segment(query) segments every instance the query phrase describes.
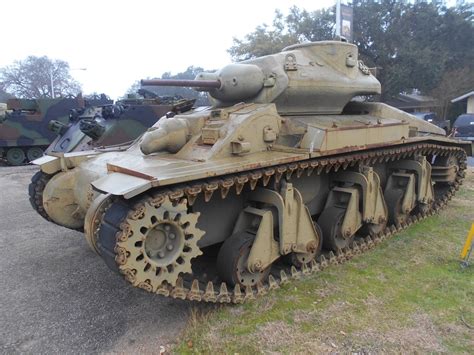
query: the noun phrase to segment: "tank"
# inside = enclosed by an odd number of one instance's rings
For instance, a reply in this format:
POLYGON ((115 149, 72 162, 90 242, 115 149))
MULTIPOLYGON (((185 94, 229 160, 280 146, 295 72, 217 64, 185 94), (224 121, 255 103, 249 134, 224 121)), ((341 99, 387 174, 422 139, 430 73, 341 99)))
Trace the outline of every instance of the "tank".
MULTIPOLYGON (((49 122, 49 129, 57 134, 56 138, 45 151, 46 155, 56 156, 68 153, 90 150, 123 150, 129 147, 135 140, 164 115, 168 117, 188 111, 192 108, 195 101, 176 96, 158 96, 151 92, 140 88, 138 95, 130 95, 125 99, 113 103, 72 109, 69 115, 69 123, 64 123, 55 119, 49 122)), ((40 171, 33 176, 29 187, 30 203, 41 216, 49 220, 48 215, 44 212, 42 196, 44 188, 49 178, 40 171)))
POLYGON ((471 146, 446 136, 443 129, 382 103, 361 101, 361 97, 380 94, 380 84, 358 57, 358 47, 345 42, 325 41, 291 46, 279 53, 229 65, 216 72, 199 74, 194 81, 146 80, 142 85, 182 85, 209 92, 213 107, 199 108, 161 120, 125 151, 87 151, 40 158, 34 162, 49 179, 43 191, 43 207, 51 220, 65 227, 83 229, 87 242, 108 267, 125 278, 130 285, 164 296, 203 302, 240 303, 265 294, 294 278, 299 278, 347 260, 372 248, 398 231, 434 213, 448 201, 461 184, 471 146))
POLYGON ((57 134, 48 129, 48 125, 50 121, 55 120, 63 124, 67 123, 70 110, 83 108, 87 105, 110 103, 112 101, 104 96, 92 97, 85 100, 82 96, 50 99, 9 99, 7 102, 7 109, 0 121, 0 159, 4 159, 10 165, 20 165, 35 159, 43 155, 44 151, 52 142, 55 138, 57 134))

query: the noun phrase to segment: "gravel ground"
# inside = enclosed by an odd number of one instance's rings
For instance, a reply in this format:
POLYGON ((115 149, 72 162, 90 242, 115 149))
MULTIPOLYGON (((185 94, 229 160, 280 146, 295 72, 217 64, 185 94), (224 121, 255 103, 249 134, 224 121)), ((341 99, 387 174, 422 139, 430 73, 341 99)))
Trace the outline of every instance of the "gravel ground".
POLYGON ((88 247, 81 233, 57 226, 42 219, 30 206, 27 195, 29 180, 36 171, 37 167, 26 166, 22 167, 0 167, 0 286, 0 353, 60 353, 135 352, 158 353, 161 347, 172 343, 181 332, 186 324, 191 306, 184 302, 153 295, 131 287, 118 275, 111 272, 102 261, 88 247))

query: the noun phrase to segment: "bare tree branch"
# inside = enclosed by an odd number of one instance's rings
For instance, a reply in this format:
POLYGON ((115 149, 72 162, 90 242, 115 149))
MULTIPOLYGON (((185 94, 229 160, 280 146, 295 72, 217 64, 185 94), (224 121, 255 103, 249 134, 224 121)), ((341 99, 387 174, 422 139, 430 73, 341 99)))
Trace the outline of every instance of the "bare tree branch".
POLYGON ((23 60, 16 61, 11 65, 0 70, 0 80, 2 83, 3 90, 17 97, 24 98, 44 98, 53 96, 53 91, 51 85, 51 81, 53 81, 54 92, 55 96, 77 95, 81 90, 80 84, 71 77, 69 65, 67 62, 60 60, 53 60, 45 56, 41 57, 29 56, 23 60))

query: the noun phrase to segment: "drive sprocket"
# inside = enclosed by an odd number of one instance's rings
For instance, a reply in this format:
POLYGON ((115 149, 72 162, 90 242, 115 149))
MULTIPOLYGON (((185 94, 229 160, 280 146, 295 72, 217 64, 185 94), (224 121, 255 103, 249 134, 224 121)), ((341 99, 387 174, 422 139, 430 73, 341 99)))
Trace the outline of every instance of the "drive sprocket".
POLYGON ((120 231, 116 234, 115 259, 121 273, 125 275, 126 279, 134 285, 150 291, 155 291, 165 283, 175 286, 179 276, 186 273, 191 273, 191 259, 203 254, 197 243, 205 233, 196 227, 199 213, 188 213, 187 201, 184 199, 174 204, 167 196, 156 199, 149 197, 135 204, 120 225, 120 231))

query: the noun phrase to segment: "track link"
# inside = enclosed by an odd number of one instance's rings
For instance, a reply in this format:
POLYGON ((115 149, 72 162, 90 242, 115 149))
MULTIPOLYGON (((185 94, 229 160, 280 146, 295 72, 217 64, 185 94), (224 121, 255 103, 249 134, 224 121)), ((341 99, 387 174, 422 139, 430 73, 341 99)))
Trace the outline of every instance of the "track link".
MULTIPOLYGON (((178 278, 175 286, 164 283, 155 292, 163 296, 200 302, 225 303, 241 303, 262 296, 288 282, 323 270, 331 265, 341 264, 371 249, 398 232, 423 219, 436 213, 445 206, 459 188, 465 175, 466 163, 466 152, 459 147, 425 143, 421 143, 380 150, 367 151, 337 156, 323 157, 261 169, 213 180, 197 181, 192 185, 181 185, 152 192, 151 198, 160 200, 169 199, 178 203, 186 199, 189 206, 193 204, 198 194, 203 193, 206 203, 212 199, 215 191, 220 191, 220 197, 225 198, 230 190, 234 186, 238 195, 247 183, 253 191, 259 182, 266 186, 273 177, 277 183, 284 175, 289 181, 293 175, 330 173, 360 164, 369 165, 413 157, 416 153, 426 156, 446 156, 453 155, 458 159, 459 168, 453 183, 441 185, 431 209, 410 216, 407 221, 397 225, 389 225, 381 232, 372 236, 358 237, 348 248, 323 254, 316 260, 312 260, 310 264, 304 264, 300 267, 290 266, 280 263, 275 263, 265 284, 260 283, 255 286, 242 289, 238 284, 231 291, 226 283, 218 280, 209 281, 198 276, 193 278, 193 275, 178 278)), ((101 237, 99 245, 102 257, 111 269, 121 273, 128 279, 134 270, 119 270, 116 260, 120 256, 117 254, 116 241, 126 228, 122 220, 134 213, 134 201, 117 200, 105 212, 100 228, 101 237)))
POLYGON ((54 223, 49 217, 46 212, 43 206, 43 192, 46 185, 53 176, 45 173, 41 171, 39 171, 34 174, 28 187, 29 196, 29 200, 31 205, 36 212, 46 220, 54 223))

